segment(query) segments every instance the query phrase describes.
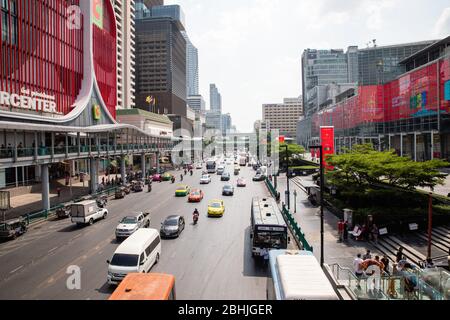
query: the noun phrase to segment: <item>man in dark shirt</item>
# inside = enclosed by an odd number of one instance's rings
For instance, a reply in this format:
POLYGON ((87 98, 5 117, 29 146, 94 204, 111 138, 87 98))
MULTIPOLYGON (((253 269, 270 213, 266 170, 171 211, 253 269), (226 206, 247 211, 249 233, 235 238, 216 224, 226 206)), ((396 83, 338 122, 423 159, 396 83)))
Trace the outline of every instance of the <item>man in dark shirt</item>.
POLYGON ((390 274, 389 267, 389 260, 387 256, 388 255, 384 255, 382 259, 381 258, 381 262, 384 264, 384 268, 383 271, 387 273, 388 274, 390 274))
POLYGON ((396 255, 396 261, 397 263, 402 260, 403 260, 403 247, 400 247, 397 252, 396 255))

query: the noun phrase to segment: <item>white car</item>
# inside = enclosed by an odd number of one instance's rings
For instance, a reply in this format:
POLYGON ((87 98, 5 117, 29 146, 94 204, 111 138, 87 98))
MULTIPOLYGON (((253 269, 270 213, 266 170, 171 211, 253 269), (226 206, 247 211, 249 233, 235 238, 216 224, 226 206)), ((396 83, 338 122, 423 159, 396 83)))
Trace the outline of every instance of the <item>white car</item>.
POLYGON ((211 179, 210 175, 203 175, 200 180, 200 184, 207 184, 211 183, 211 179))
POLYGON ((202 163, 198 163, 196 166, 196 169, 202 169, 203 167, 202 163))

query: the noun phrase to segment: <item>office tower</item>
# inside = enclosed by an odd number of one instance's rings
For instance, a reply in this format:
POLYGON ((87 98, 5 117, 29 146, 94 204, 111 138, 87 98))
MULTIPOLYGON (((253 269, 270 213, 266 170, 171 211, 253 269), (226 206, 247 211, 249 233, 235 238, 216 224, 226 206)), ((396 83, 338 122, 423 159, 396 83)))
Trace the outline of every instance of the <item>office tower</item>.
POLYGON ((298 98, 285 98, 283 103, 269 104, 264 104, 262 108, 263 108, 263 122, 270 123, 270 128, 279 130, 279 134, 292 138, 296 138, 297 124, 303 115, 303 111, 302 98, 300 97, 298 98))
POLYGON ((213 111, 220 113, 222 112, 222 99, 221 95, 218 90, 218 89, 215 84, 210 84, 210 110, 213 111))

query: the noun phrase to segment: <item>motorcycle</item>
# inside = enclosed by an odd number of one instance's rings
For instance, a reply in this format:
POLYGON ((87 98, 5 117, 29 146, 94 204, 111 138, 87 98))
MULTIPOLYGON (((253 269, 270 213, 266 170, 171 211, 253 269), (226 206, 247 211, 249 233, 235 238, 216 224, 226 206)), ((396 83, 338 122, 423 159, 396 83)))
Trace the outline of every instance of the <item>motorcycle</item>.
POLYGON ((183 175, 181 175, 180 178, 181 181, 183 181, 183 175))
POLYGON ((195 226, 198 222, 199 216, 199 214, 198 213, 194 213, 193 218, 193 222, 195 226))
POLYGON ((175 178, 173 176, 171 179, 172 184, 176 183, 175 182, 175 178))
POLYGON ((107 204, 108 200, 106 196, 104 196, 96 199, 96 204, 97 202, 98 207, 103 208, 105 208, 107 204))

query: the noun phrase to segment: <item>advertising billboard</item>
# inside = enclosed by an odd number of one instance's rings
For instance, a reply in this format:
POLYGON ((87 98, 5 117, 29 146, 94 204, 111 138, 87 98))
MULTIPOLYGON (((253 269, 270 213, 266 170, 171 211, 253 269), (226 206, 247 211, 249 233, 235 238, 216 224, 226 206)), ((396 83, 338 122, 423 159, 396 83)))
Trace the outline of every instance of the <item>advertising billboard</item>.
POLYGON ((323 158, 324 167, 329 170, 333 170, 333 167, 329 166, 326 162, 326 156, 335 153, 335 140, 334 127, 321 127, 320 130, 321 145, 322 145, 323 154, 321 155, 323 158))

